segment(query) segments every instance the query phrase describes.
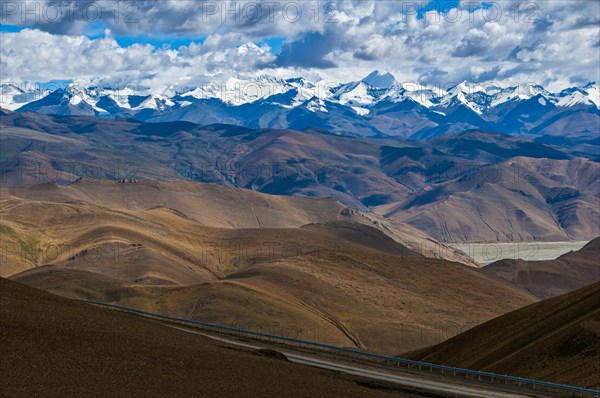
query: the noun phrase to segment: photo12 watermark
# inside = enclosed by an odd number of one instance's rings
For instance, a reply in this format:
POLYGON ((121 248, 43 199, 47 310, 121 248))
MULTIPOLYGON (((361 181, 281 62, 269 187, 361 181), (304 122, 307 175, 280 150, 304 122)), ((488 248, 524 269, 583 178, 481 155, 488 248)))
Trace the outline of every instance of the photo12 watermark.
POLYGON ((115 23, 135 24, 139 22, 139 2, 133 1, 61 1, 0 1, 0 21, 5 24, 16 23, 23 25, 62 23, 74 23, 80 21, 91 24, 103 21, 115 23))
MULTIPOLYGON (((177 2, 178 9, 195 16, 196 24, 227 24, 231 25, 276 24, 339 24, 347 20, 352 5, 342 1, 217 1, 181 0, 177 2)), ((85 22, 91 24, 103 21, 113 25, 147 23, 149 4, 135 1, 110 1, 106 0, 86 1, 58 0, 60 1, 4 1, 0 3, 0 22, 20 25, 85 22)), ((516 23, 536 23, 542 15, 543 3, 532 1, 499 2, 463 1, 394 1, 400 22, 405 23, 412 19, 418 19, 430 24, 443 23, 475 23, 478 19, 493 24, 507 18, 516 23)), ((379 2, 385 4, 386 0, 379 2)))

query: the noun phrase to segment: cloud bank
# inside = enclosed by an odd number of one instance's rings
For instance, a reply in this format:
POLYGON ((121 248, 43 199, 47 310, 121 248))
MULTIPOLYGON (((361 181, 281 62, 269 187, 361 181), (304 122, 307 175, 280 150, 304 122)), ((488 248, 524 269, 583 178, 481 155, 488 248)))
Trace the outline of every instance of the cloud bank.
POLYGON ((100 79, 117 82, 133 82, 147 86, 183 86, 220 77, 272 74, 278 76, 316 75, 342 81, 358 79, 375 69, 390 71, 401 81, 413 81, 434 86, 463 81, 510 83, 536 82, 553 89, 600 80, 600 2, 582 1, 514 2, 370 1, 306 2, 280 1, 183 1, 179 0, 123 2, 78 0, 65 2, 43 1, 10 1, 1 3, 0 17, 3 24, 22 27, 21 31, 0 33, 0 79, 11 82, 86 79, 100 79), (267 44, 271 38, 284 38, 278 52, 267 44), (164 45, 176 39, 186 43, 180 46, 164 45))

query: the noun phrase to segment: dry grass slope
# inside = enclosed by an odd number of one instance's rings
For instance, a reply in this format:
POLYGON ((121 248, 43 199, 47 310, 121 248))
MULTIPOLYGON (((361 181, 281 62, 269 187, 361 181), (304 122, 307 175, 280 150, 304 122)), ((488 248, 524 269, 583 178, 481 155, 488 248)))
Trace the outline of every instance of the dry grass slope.
POLYGON ((600 282, 570 293, 539 302, 487 322, 438 345, 410 354, 413 359, 527 377, 589 388, 600 389, 600 282))
POLYGON ((407 223, 430 234, 439 242, 506 242, 590 240, 600 235, 600 212, 597 205, 600 180, 600 164, 584 159, 561 160, 535 159, 524 157, 515 157, 499 163, 475 168, 455 178, 422 190, 405 200, 380 206, 375 211, 394 220, 407 223))
POLYGON ((410 249, 424 254, 429 257, 443 258, 475 266, 480 266, 462 252, 437 243, 428 235, 406 224, 392 222, 376 214, 361 212, 348 208, 334 199, 330 199, 268 195, 250 190, 225 187, 217 185, 182 181, 172 182, 145 180, 129 184, 119 184, 109 181, 81 179, 67 185, 58 185, 54 183, 37 184, 8 189, 0 189, 0 198, 3 207, 10 205, 12 199, 22 199, 27 201, 57 203, 68 205, 81 204, 94 205, 135 215, 135 211, 162 211, 183 217, 207 227, 234 229, 265 228, 297 228, 307 224, 337 221, 348 221, 373 226, 410 249))
POLYGON ((194 396, 227 397, 253 396, 258 397, 354 397, 358 398, 400 396, 366 388, 335 374, 259 355, 255 352, 229 347, 209 339, 166 327, 159 323, 130 315, 78 303, 4 279, 0 277, 0 366, 2 370, 1 397, 59 396, 64 397, 107 397, 111 396, 178 397, 194 396))
MULTIPOLYGON (((328 220, 316 207, 336 205, 334 201, 319 200, 314 207, 309 199, 271 197, 253 193, 266 203, 259 218, 280 227, 236 229, 203 225, 192 217, 193 213, 212 215, 210 206, 204 213, 189 204, 181 205, 188 191, 172 194, 173 202, 169 203, 166 183, 141 185, 142 194, 133 195, 126 184, 113 184, 111 190, 102 182, 99 188, 86 188, 87 196, 73 187, 29 187, 37 200, 6 194, 2 202, 2 223, 10 230, 3 235, 3 244, 13 244, 0 268, 15 280, 65 296, 90 298, 167 314, 227 324, 352 347, 365 347, 378 352, 395 353, 434 344, 482 322, 536 301, 534 297, 498 278, 488 276, 473 268, 439 259, 427 259, 415 254, 376 228, 352 221, 352 215, 340 217, 344 221, 328 220), (296 206, 305 202, 304 219, 314 223, 300 227, 301 221, 284 221, 268 214, 268 209, 277 206, 276 200, 293 200, 296 206), (164 202, 148 199, 153 189, 165 196, 164 202), (66 200, 62 190, 74 193, 66 200)), ((229 206, 241 208, 250 192, 244 191, 241 198, 228 198, 229 206)), ((227 188, 209 186, 216 191, 227 188)))

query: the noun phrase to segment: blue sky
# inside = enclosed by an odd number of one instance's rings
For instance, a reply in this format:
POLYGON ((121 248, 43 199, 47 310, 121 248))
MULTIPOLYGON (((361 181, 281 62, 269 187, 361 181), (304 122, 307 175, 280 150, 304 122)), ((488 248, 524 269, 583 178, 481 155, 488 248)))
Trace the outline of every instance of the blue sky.
MULTIPOLYGON (((169 48, 176 49, 182 46, 188 46, 193 42, 197 44, 202 44, 205 37, 199 36, 182 36, 166 34, 156 35, 141 35, 133 36, 122 35, 124 36, 115 36, 115 39, 121 47, 128 47, 134 44, 149 44, 158 48, 169 48)), ((279 54, 281 50, 282 45, 286 39, 285 37, 267 37, 255 43, 261 46, 267 44, 274 54, 279 54)), ((0 24, 0 32, 18 32, 27 28, 32 29, 30 25, 21 26, 5 24, 0 24)), ((89 38, 94 39, 105 37, 104 29, 104 24, 98 24, 89 31, 95 31, 98 33, 91 34, 87 31, 85 35, 89 38)))
POLYGON ((0 32, 18 32, 25 28, 14 25, 0 24, 0 32))

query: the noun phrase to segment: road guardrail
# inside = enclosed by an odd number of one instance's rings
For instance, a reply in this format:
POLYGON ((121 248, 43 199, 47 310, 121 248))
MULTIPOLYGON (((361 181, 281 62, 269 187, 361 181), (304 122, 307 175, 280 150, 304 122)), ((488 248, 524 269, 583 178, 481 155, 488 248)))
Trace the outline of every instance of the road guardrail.
POLYGON ((168 316, 97 301, 82 299, 74 299, 78 301, 154 318, 191 325, 200 329, 217 333, 257 339, 270 342, 309 348, 314 348, 355 358, 360 358, 383 365, 399 367, 403 365, 408 368, 417 369, 423 371, 429 370, 430 372, 437 371, 444 375, 451 375, 455 377, 463 377, 469 379, 485 380, 494 383, 500 383, 511 384, 538 390, 567 393, 575 397, 587 397, 600 398, 600 390, 596 390, 525 378, 436 364, 377 354, 350 348, 342 347, 310 341, 274 335, 188 319, 168 316))

